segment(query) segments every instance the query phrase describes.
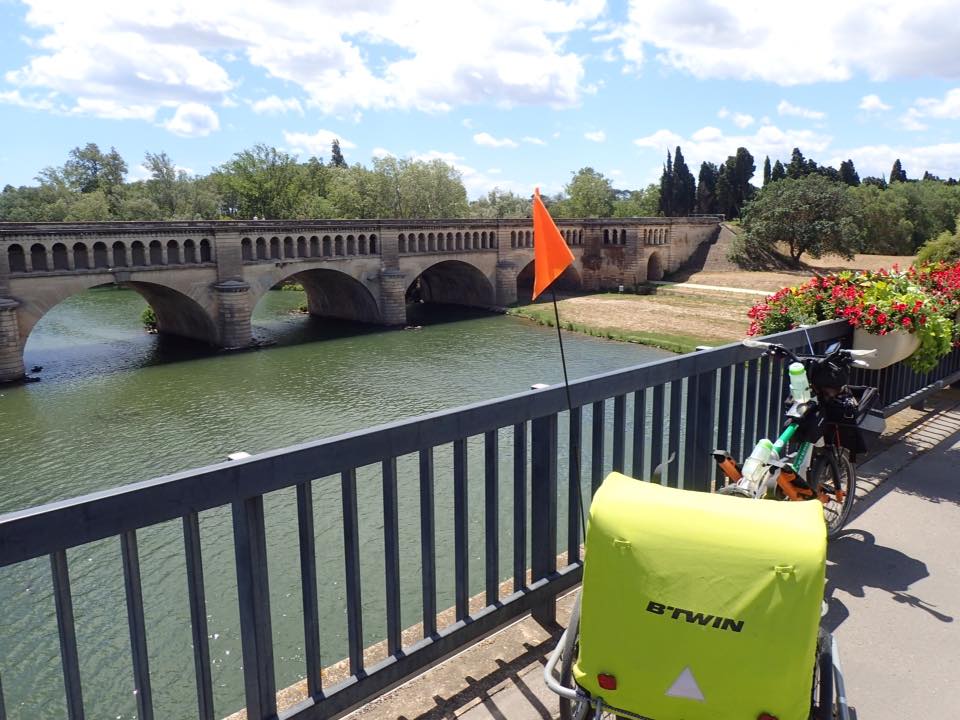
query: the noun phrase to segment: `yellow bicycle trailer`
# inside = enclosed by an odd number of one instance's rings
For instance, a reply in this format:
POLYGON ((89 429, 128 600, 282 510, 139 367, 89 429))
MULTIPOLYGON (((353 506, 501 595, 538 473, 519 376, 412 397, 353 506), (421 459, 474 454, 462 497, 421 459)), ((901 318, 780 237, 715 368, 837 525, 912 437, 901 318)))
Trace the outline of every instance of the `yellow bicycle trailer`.
POLYGON ((818 630, 824 589, 827 536, 820 502, 766 502, 670 488, 611 473, 597 492, 590 508, 582 589, 570 624, 545 668, 546 683, 561 696, 562 717, 611 716, 652 720, 821 720, 848 717, 835 646, 829 635, 818 630))

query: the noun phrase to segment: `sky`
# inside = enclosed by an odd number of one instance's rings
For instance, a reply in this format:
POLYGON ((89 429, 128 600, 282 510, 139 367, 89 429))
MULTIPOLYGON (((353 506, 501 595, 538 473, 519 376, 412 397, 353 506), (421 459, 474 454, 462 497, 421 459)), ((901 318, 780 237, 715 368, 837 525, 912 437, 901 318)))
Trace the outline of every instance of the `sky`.
POLYGON ((888 176, 897 157, 911 179, 926 172, 960 178, 960 27, 955 0, 807 0, 803 4, 754 0, 463 0, 182 0, 0 0, 0 186, 32 184, 43 167, 63 165, 71 149, 94 141, 105 151, 114 146, 128 162, 130 181, 146 177, 144 154, 164 151, 187 173, 206 174, 244 148, 263 142, 300 157, 329 157, 331 140, 338 137, 347 162, 369 165, 377 156, 440 158, 458 167, 471 199, 497 187, 526 195, 538 184, 545 193, 560 192, 576 170, 588 166, 608 176, 618 189, 636 189, 658 180, 667 152, 678 145, 695 176, 702 161, 721 163, 741 145, 754 155, 759 185, 764 156, 787 162, 794 147, 824 165, 852 158, 860 175, 888 176))

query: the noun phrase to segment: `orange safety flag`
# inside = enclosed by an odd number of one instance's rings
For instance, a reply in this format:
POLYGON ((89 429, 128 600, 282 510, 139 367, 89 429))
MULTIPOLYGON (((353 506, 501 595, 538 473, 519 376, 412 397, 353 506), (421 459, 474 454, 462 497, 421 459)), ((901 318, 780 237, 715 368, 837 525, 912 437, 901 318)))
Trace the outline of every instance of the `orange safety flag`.
POLYGON ((536 298, 574 262, 574 257, 541 199, 538 188, 536 188, 533 200, 533 220, 535 276, 532 300, 536 298))

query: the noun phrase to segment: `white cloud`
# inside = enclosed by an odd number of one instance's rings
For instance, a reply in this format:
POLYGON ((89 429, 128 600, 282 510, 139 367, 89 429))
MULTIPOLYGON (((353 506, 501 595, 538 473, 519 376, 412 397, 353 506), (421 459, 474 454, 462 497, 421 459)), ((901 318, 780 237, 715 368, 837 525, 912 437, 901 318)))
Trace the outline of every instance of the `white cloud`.
POLYGON ((730 112, 726 107, 722 107, 717 113, 717 117, 723 119, 727 117, 730 113, 730 112))
POLYGON ((347 2, 339 0, 311 3, 265 0, 253 5, 216 0, 201 3, 177 0, 151 5, 120 0, 88 0, 81 4, 58 0, 25 0, 33 47, 29 61, 4 76, 11 89, 61 92, 66 98, 158 108, 194 103, 215 107, 239 86, 230 58, 241 58, 270 78, 294 85, 307 95, 309 104, 335 116, 359 110, 399 108, 441 113, 461 104, 478 103, 506 107, 526 104, 575 107, 586 92, 584 58, 565 46, 572 33, 586 33, 589 25, 604 14, 604 0, 529 0, 523 3, 500 0, 479 4, 424 0, 412 9, 409 3, 347 2))
POLYGON ((546 142, 538 137, 532 136, 526 136, 522 138, 522 141, 526 143, 535 145, 542 146, 546 145, 546 142))
POLYGON ((283 99, 275 95, 252 102, 251 107, 255 113, 273 115, 284 114, 288 112, 295 112, 302 116, 304 111, 300 101, 296 98, 283 99))
POLYGON ((922 114, 915 108, 910 108, 904 115, 900 117, 900 123, 903 128, 909 131, 923 131, 929 128, 927 125, 921 121, 922 114))
POLYGON ((296 132, 283 131, 284 140, 294 151, 313 156, 329 155, 333 140, 339 140, 341 149, 351 149, 357 147, 354 143, 344 138, 338 133, 324 129, 320 129, 312 134, 296 132))
POLYGON ((518 147, 518 143, 510 138, 497 138, 485 132, 481 132, 473 135, 473 140, 477 145, 494 148, 514 148, 518 147))
POLYGON ((920 98, 915 102, 914 107, 920 116, 941 119, 960 119, 960 88, 955 88, 948 91, 943 98, 920 98))
POLYGON ((218 115, 209 106, 198 103, 185 103, 178 106, 173 116, 161 125, 174 134, 186 137, 203 137, 218 130, 220 126, 218 115))
POLYGON ((733 114, 732 119, 733 123, 739 128, 743 129, 753 124, 755 120, 751 115, 737 112, 733 114))
POLYGON ((661 64, 704 78, 758 79, 782 85, 848 80, 856 74, 864 74, 874 80, 932 75, 945 78, 960 78, 960 25, 956 18, 956 4, 950 0, 844 0, 807 0, 801 13, 780 3, 747 0, 630 0, 627 20, 619 30, 621 50, 631 70, 639 69, 650 55, 661 64), (797 48, 802 37, 802 52, 797 48))
POLYGON ((374 158, 395 157, 394 153, 393 153, 388 150, 381 147, 375 147, 371 152, 371 156, 374 158))
POLYGON ((862 98, 858 107, 862 110, 869 112, 887 111, 891 109, 891 106, 883 102, 879 96, 875 94, 869 94, 862 98))
POLYGON ((782 116, 795 116, 815 120, 823 120, 827 115, 823 112, 810 109, 794 105, 785 100, 781 100, 777 107, 778 114, 782 116))
POLYGON ((606 140, 606 136, 603 130, 593 131, 584 133, 584 137, 588 140, 594 142, 601 143, 606 140))
POLYGON ((847 158, 852 158, 861 178, 872 175, 888 179, 894 160, 900 159, 903 168, 910 178, 920 178, 926 170, 943 178, 952 177, 960 177, 960 143, 943 143, 934 145, 918 146, 906 146, 875 145, 850 148, 829 159, 829 164, 839 168, 839 162, 847 158))
POLYGON ((529 192, 529 188, 512 180, 505 180, 498 177, 491 177, 491 171, 484 172, 464 163, 464 158, 452 152, 432 150, 425 153, 412 153, 412 159, 427 162, 438 159, 454 167, 461 175, 462 180, 469 196, 475 198, 485 194, 495 188, 517 192, 529 192))
POLYGON ((24 97, 17 89, 12 91, 0 92, 0 103, 9 104, 25 108, 39 110, 53 110, 55 105, 51 98, 29 97, 24 97))
POLYGON ((757 167, 761 165, 764 157, 789 159, 793 147, 800 147, 806 155, 825 152, 831 145, 831 137, 807 130, 782 130, 772 125, 760 126, 752 135, 726 135, 721 129, 710 126, 703 127, 686 138, 670 130, 662 129, 650 135, 634 140, 634 144, 643 149, 654 149, 660 158, 665 158, 668 151, 672 153, 679 144, 690 169, 698 168, 702 161, 721 163, 729 156, 735 154, 738 147, 746 147, 753 156, 757 167))
POLYGON ((461 124, 464 128, 471 129, 475 126, 471 118, 464 118, 461 122, 461 124))

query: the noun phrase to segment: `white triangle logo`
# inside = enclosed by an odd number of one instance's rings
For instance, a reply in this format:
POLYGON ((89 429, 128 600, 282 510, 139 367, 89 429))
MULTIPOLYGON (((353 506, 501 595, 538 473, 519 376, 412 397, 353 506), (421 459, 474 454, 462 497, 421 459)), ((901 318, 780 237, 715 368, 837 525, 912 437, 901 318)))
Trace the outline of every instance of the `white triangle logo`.
POLYGON ((705 700, 704 696, 697 683, 691 671, 690 667, 686 667, 683 671, 666 692, 666 696, 696 700, 702 702, 705 700))

